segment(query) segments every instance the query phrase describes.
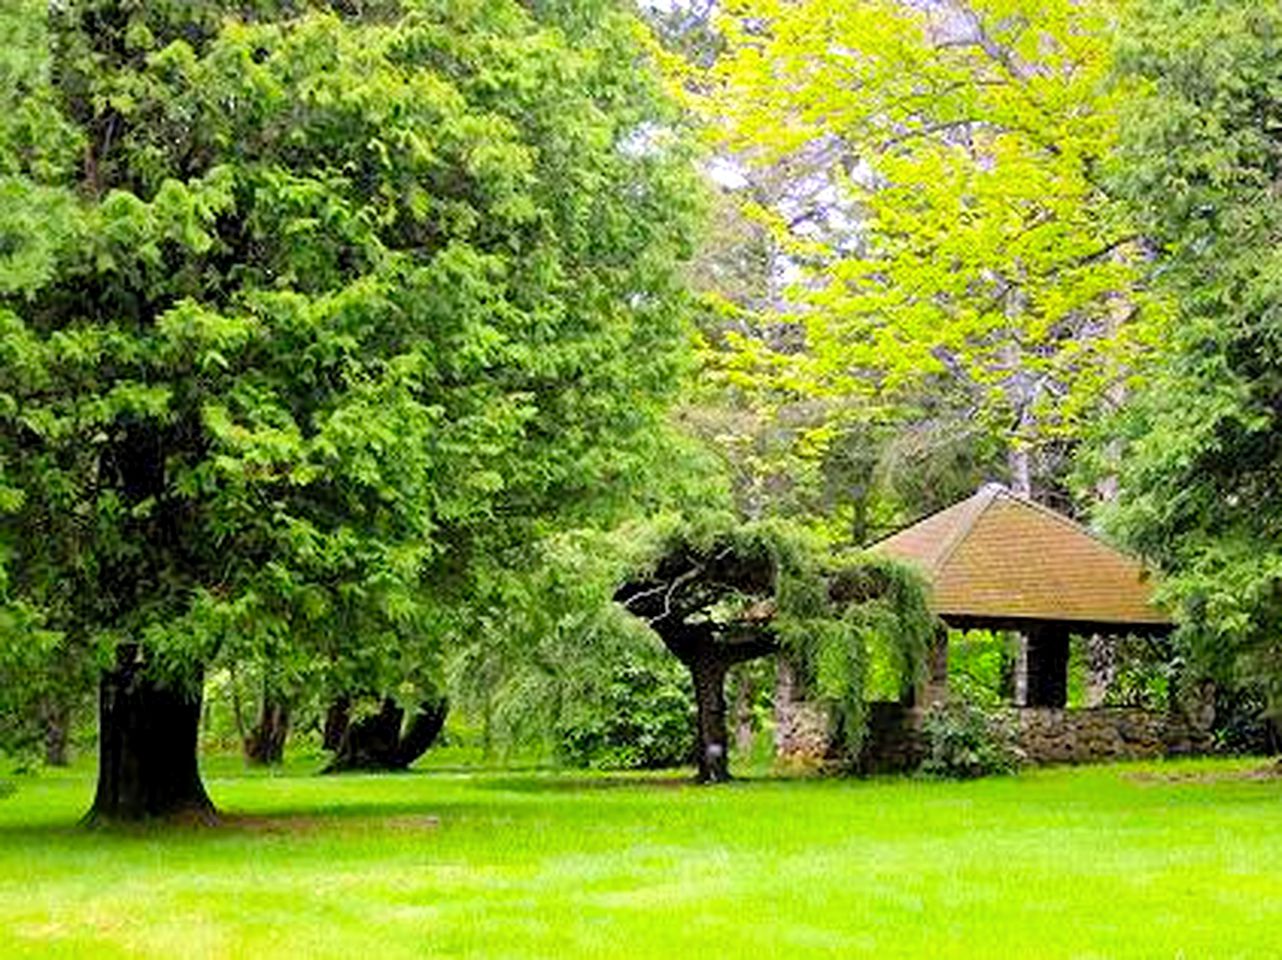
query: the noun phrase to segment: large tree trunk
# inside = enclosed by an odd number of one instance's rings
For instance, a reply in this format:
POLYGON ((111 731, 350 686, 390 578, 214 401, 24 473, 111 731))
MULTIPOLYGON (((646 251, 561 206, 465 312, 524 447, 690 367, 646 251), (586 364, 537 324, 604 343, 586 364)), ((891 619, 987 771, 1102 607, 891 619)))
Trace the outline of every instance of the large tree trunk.
POLYGON ((109 821, 133 821, 183 815, 213 820, 215 811, 198 774, 197 738, 201 709, 201 694, 162 686, 149 677, 136 645, 118 647, 116 667, 102 675, 100 690, 99 774, 95 801, 85 820, 90 823, 109 821))
POLYGON ((436 700, 424 701, 411 719, 401 738, 398 750, 398 759, 402 767, 408 767, 428 750, 437 740, 443 728, 448 712, 448 700, 442 697, 436 700))
POLYGON ((730 780, 727 743, 726 703, 724 685, 729 663, 713 655, 694 656, 685 663, 692 676, 698 715, 698 741, 696 755, 698 767, 697 780, 701 783, 720 783, 730 780))
POLYGON ((442 729, 448 708, 444 698, 425 701, 411 719, 403 734, 404 710, 390 698, 385 698, 379 712, 347 724, 334 757, 323 772, 332 773, 361 770, 370 771, 398 771, 406 769, 434 743, 442 729))
POLYGON ((251 765, 277 765, 282 762, 285 742, 288 734, 290 719, 289 707, 284 703, 265 695, 258 721, 254 728, 244 739, 244 751, 246 759, 251 765))

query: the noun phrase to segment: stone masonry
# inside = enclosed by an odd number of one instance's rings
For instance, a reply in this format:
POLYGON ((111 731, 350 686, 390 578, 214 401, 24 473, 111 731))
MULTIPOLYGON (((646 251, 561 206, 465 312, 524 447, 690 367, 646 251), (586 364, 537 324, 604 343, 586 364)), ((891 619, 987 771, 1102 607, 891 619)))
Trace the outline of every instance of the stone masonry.
MULTIPOLYGON (((1017 733, 1017 743, 1029 764, 1078 763, 1127 760, 1206 752, 1212 748, 1209 734, 1181 715, 1123 707, 1099 707, 1083 709, 1006 707, 1017 733)), ((874 703, 870 705, 868 735, 857 766, 863 771, 873 773, 911 770, 920 764, 927 750, 921 730, 925 710, 896 703, 874 703)), ((827 738, 828 727, 822 710, 812 703, 795 702, 777 714, 776 743, 781 760, 812 763, 835 757, 827 738)))

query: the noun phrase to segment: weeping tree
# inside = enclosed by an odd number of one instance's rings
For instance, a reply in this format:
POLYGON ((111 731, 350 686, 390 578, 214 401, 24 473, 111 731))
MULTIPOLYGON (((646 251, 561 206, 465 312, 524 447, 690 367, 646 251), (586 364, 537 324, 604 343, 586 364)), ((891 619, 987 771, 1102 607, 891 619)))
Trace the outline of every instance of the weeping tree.
POLYGON ((884 559, 863 556, 835 557, 803 534, 782 524, 763 522, 710 530, 680 526, 657 538, 613 597, 625 610, 644 620, 691 675, 698 713, 696 755, 699 782, 721 782, 729 779, 725 679, 732 666, 769 655, 783 654, 802 667, 816 698, 830 708, 835 732, 849 749, 857 748, 865 729, 865 690, 871 649, 888 650, 905 686, 914 681, 922 669, 934 626, 923 583, 910 571, 884 559))
POLYGON ((213 810, 198 775, 196 741, 203 672, 226 663, 314 662, 342 667, 344 686, 387 696, 473 621, 466 586, 516 542, 623 511, 657 454, 656 426, 684 359, 683 304, 676 267, 688 250, 693 177, 630 17, 606 6, 571 33, 539 22, 543 5, 417 0, 347 3, 18 0, 0 7, 0 676, 26 683, 68 637, 101 669, 99 784, 92 817, 128 819, 213 810))

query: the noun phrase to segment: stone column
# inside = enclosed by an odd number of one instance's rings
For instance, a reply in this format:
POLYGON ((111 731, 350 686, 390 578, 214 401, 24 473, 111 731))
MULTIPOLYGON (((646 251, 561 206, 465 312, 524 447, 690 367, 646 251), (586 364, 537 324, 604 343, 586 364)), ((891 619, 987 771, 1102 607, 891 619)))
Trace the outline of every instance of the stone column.
POLYGON ((948 667, 949 633, 948 628, 941 625, 937 631, 927 655, 927 673, 919 695, 916 699, 918 706, 929 707, 935 702, 944 703, 948 697, 948 667))
POLYGON ((1102 706, 1115 679, 1117 670, 1116 641, 1113 636, 1095 633, 1086 639, 1087 680, 1085 696, 1087 708, 1102 706))
POLYGON ((1016 649, 1016 659, 1014 667, 1014 689, 1013 704, 1018 707, 1029 706, 1028 695, 1028 637, 1026 633, 1014 633, 1016 649))

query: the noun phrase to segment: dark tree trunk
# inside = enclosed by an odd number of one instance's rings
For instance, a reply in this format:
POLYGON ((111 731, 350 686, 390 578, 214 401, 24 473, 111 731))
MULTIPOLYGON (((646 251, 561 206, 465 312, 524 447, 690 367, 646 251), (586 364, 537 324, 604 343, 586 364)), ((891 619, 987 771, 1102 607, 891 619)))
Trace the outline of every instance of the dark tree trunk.
POLYGON ((693 627, 686 626, 659 634, 669 650, 684 664, 691 675, 697 710, 697 741, 695 747, 698 783, 720 783, 730 780, 728 749, 727 708, 725 692, 725 680, 729 669, 737 664, 776 653, 779 647, 772 636, 762 635, 745 641, 723 642, 704 624, 693 627))
POLYGON ((40 714, 43 727, 45 764, 54 767, 64 767, 68 765, 68 743, 71 724, 71 710, 64 704, 49 700, 41 705, 40 714))
POLYGON ((428 750, 437 740, 443 728, 448 711, 448 701, 443 697, 436 700, 425 701, 411 719, 399 745, 398 758, 402 767, 408 767, 428 750))
POLYGON ((383 702, 378 713, 358 720, 347 725, 334 757, 323 772, 330 773, 359 770, 376 771, 397 771, 406 769, 430 747, 441 731, 447 711, 447 703, 443 698, 424 702, 411 720, 403 735, 404 710, 388 697, 383 702))
POLYGON ((282 762, 285 743, 289 731, 290 713, 288 705, 269 697, 265 697, 257 724, 244 739, 244 749, 246 760, 253 765, 277 765, 282 762))
POLYGON ((331 703, 326 713, 323 731, 323 748, 330 751, 338 750, 346 733, 350 720, 350 701, 345 696, 331 703))
POLYGON ((197 738, 201 709, 201 695, 162 686, 149 677, 135 645, 118 647, 116 667, 103 675, 100 686, 99 776, 95 801, 85 821, 92 823, 107 821, 131 821, 185 815, 212 821, 215 811, 198 774, 197 738))
POLYGON ((698 714, 698 740, 696 754, 698 767, 697 780, 702 783, 720 783, 730 780, 727 744, 726 702, 724 688, 726 675, 729 665, 726 661, 713 655, 707 654, 689 659, 686 664, 692 676, 698 714))

